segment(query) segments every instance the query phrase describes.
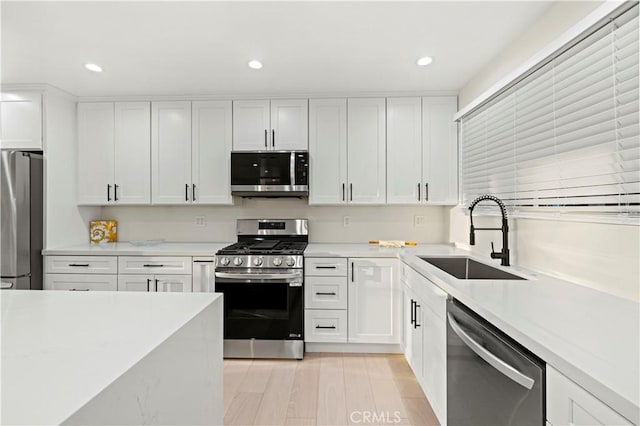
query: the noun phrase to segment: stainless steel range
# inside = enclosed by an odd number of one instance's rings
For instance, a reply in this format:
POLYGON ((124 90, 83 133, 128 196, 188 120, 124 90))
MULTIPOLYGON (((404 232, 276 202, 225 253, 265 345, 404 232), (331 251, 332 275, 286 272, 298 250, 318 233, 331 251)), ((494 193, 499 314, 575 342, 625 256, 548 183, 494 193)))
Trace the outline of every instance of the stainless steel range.
POLYGON ((302 359, 304 354, 303 333, 304 300, 303 287, 303 253, 308 241, 307 219, 239 219, 237 223, 237 242, 218 251, 216 255, 215 286, 216 292, 224 293, 224 358, 289 358, 302 359))

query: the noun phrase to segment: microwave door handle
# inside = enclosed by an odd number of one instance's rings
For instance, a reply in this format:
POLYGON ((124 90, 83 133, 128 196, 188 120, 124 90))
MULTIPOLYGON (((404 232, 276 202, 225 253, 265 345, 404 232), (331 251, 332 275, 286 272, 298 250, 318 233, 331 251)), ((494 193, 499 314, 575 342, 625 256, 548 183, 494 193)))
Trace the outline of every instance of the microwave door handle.
POLYGON ((513 381, 530 390, 534 386, 535 381, 529 377, 523 374, 507 363, 490 352, 473 339, 463 330, 450 313, 448 313, 447 316, 451 327, 454 332, 469 348, 490 365, 504 375, 513 381))

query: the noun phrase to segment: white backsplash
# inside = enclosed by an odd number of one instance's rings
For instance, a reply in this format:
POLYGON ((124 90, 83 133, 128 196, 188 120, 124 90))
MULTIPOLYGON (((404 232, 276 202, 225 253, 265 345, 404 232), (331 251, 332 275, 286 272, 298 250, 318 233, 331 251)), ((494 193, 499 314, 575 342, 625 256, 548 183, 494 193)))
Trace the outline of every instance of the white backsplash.
POLYGON ((309 234, 311 242, 360 243, 372 240, 410 240, 425 243, 444 243, 448 241, 449 225, 448 208, 433 206, 378 206, 374 207, 348 206, 309 206, 306 199, 236 199, 236 204, 232 206, 133 206, 103 207, 101 214, 102 219, 114 219, 118 221, 118 237, 120 241, 155 239, 163 239, 167 241, 228 242, 236 240, 236 219, 245 218, 307 218, 309 222, 309 234), (206 226, 196 226, 195 222, 196 216, 206 216, 206 226), (415 216, 424 216, 424 226, 414 226, 415 216), (350 225, 345 227, 343 223, 345 215, 350 218, 350 225))

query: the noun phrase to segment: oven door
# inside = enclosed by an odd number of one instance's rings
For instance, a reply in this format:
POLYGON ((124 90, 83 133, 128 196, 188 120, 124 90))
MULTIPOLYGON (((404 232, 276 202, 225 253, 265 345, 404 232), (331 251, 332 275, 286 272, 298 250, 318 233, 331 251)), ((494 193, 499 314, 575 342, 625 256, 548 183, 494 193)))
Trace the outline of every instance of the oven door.
POLYGON ((249 269, 242 271, 217 268, 215 274, 215 291, 224 294, 224 339, 299 340, 303 340, 303 270, 284 270, 275 272, 271 271, 249 269))

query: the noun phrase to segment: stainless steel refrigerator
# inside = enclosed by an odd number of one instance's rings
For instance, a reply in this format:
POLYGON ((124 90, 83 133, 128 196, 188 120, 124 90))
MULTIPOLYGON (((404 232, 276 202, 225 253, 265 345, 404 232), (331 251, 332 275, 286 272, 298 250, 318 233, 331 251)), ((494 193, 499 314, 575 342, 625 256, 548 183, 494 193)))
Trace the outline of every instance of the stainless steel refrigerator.
POLYGON ((43 160, 41 154, 21 151, 2 150, 0 160, 0 196, 1 200, 0 219, 0 238, 1 290, 15 289, 42 289, 43 283, 42 267, 43 229, 43 160))

